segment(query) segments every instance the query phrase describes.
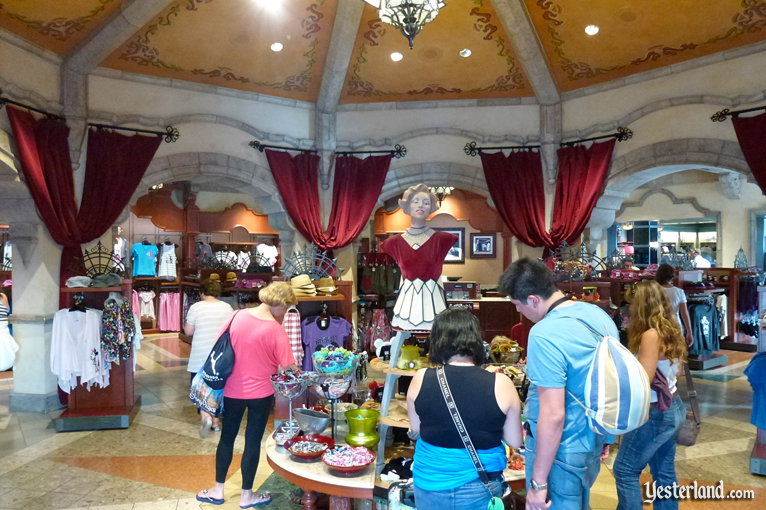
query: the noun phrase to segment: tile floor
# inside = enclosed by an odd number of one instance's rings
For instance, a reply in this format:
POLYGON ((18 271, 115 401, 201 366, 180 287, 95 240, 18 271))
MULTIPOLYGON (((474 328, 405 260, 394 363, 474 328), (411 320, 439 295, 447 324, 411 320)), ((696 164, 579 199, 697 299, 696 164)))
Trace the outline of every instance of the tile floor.
MULTIPOLYGON (((172 335, 147 337, 138 356, 137 391, 142 397, 142 406, 129 430, 119 430, 55 433, 50 419, 57 414, 8 413, 8 397, 12 388, 11 373, 0 373, 0 509, 102 509, 119 510, 213 508, 194 499, 195 492, 210 485, 214 477, 214 454, 218 437, 214 434, 204 440, 198 437, 198 418, 187 397, 189 379, 184 367, 189 347, 172 335)), ((749 457, 755 438, 755 428, 748 423, 753 393, 742 372, 751 356, 747 354, 728 351, 730 362, 727 366, 694 375, 702 406, 704 421, 698 444, 688 448, 678 447, 677 471, 683 482, 715 483, 722 479, 727 489, 747 488, 755 490, 755 499, 746 501, 683 501, 680 508, 762 509, 766 500, 766 477, 749 474, 749 457)), ((613 456, 606 463, 593 490, 592 510, 614 509, 616 505, 614 481, 610 471, 613 456)), ((240 481, 236 457, 226 487, 227 503, 219 508, 237 508, 240 481)), ((256 487, 272 474, 263 458, 256 479, 256 487)), ((240 436, 234 450, 241 454, 244 441, 240 436)))

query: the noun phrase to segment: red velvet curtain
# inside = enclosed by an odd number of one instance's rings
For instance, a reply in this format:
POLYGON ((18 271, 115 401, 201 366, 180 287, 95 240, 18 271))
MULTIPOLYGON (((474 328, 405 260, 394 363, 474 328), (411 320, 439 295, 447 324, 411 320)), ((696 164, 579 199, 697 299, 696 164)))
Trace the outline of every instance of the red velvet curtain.
POLYGON ((323 231, 321 223, 318 189, 318 176, 319 156, 311 154, 301 154, 293 156, 283 151, 273 151, 267 149, 266 154, 272 173, 289 215, 299 232, 308 240, 323 250, 330 250, 345 246, 353 241, 363 229, 379 196, 390 164, 391 156, 373 156, 363 159, 347 156, 341 156, 336 159, 332 206, 327 233, 323 231))
POLYGON ((746 117, 734 116, 732 120, 741 149, 756 181, 761 189, 763 194, 766 195, 766 113, 751 117, 746 117))
POLYGON ((483 152, 480 154, 488 190, 500 216, 513 235, 526 244, 533 247, 548 246, 550 242, 545 226, 545 200, 542 165, 540 153, 536 151, 513 152, 506 157, 502 152, 488 154, 483 152))
POLYGON ((69 130, 64 121, 45 118, 37 120, 28 112, 8 106, 8 115, 19 152, 22 173, 42 220, 55 242, 63 246, 60 271, 60 285, 72 274, 82 274, 82 255, 80 245, 91 241, 103 235, 127 205, 139 182, 143 176, 161 141, 161 137, 127 136, 111 132, 89 131, 86 171, 82 203, 78 214, 75 200, 73 179, 67 140, 69 130))
POLYGON ((577 243, 587 224, 594 208, 603 191, 616 140, 612 139, 605 142, 592 144, 589 148, 580 145, 558 149, 559 166, 554 203, 552 226, 550 234, 552 248, 558 247, 564 241, 571 246, 577 243))

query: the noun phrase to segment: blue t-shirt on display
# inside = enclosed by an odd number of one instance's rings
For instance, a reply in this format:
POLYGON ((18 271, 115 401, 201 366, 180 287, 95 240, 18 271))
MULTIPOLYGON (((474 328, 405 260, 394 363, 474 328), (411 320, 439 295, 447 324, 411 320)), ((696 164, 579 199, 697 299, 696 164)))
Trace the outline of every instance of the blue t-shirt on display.
MULTIPOLYGON (((572 317, 580 318, 597 331, 619 338, 617 329, 612 319, 602 310, 593 304, 577 302, 567 306, 558 306, 531 329, 528 342, 527 373, 531 383, 523 412, 535 438, 539 411, 538 385, 547 388, 565 388, 583 402, 586 378, 599 339, 583 325, 572 317)), ((590 429, 583 407, 566 392, 565 397, 565 419, 559 452, 576 453, 593 452, 596 446, 596 433, 590 429)))
POLYGON ((132 246, 131 255, 133 263, 133 277, 156 277, 156 267, 157 257, 159 250, 157 246, 153 244, 136 243, 132 246))

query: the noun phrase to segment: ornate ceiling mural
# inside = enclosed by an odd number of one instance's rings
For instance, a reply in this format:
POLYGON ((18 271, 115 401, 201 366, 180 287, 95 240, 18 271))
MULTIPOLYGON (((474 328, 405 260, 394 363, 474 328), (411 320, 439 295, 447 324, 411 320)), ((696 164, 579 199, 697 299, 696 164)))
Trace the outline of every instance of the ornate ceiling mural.
POLYGON ((414 48, 410 51, 406 38, 393 27, 380 21, 376 10, 368 5, 365 9, 349 66, 341 102, 346 103, 448 99, 473 99, 534 96, 533 92, 525 76, 508 38, 491 4, 485 0, 451 0, 439 13, 435 20, 425 26, 415 39, 414 48), (391 58, 392 52, 400 52, 404 57, 396 63, 391 58), (459 51, 469 49, 472 54, 466 58, 460 56, 459 51))
POLYGON ((295 0, 288 2, 271 2, 267 0, 185 0, 176 1, 108 57, 102 65, 119 70, 189 81, 306 101, 315 101, 321 84, 322 70, 331 36, 336 0, 295 0), (277 52, 270 49, 273 43, 282 43, 283 49, 277 52))
POLYGON ((542 44, 553 76, 560 90, 567 91, 605 82, 698 57, 761 41, 766 39, 766 2, 762 0, 721 0, 701 2, 694 0, 644 0, 640 1, 590 0, 523 0, 542 44), (587 36, 584 30, 587 25, 599 26, 599 32, 593 36, 587 36))
POLYGON ((43 47, 61 55, 67 54, 80 43, 88 39, 94 30, 120 8, 121 0, 65 0, 49 1, 27 0, 0 0, 0 27, 16 34, 39 46, 43 47))

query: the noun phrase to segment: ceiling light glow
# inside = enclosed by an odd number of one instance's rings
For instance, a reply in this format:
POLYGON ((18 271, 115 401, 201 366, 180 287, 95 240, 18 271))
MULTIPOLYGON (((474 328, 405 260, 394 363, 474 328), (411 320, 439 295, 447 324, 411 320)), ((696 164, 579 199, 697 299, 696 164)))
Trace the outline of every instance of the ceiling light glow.
POLYGON ((403 58, 403 54, 399 52, 394 52, 390 54, 390 56, 391 60, 395 62, 401 61, 403 58))
POLYGON ((464 58, 470 57, 472 53, 472 52, 470 49, 466 48, 459 50, 459 55, 464 58))
POLYGON ((270 49, 275 52, 278 52, 282 50, 283 48, 283 44, 279 42, 275 42, 271 44, 270 49))
POLYGON ((599 31, 600 29, 598 26, 594 25, 587 25, 584 30, 587 35, 592 36, 596 35, 599 31))

